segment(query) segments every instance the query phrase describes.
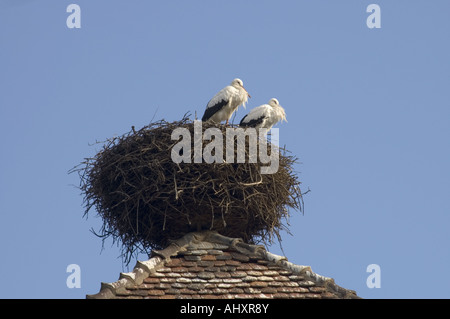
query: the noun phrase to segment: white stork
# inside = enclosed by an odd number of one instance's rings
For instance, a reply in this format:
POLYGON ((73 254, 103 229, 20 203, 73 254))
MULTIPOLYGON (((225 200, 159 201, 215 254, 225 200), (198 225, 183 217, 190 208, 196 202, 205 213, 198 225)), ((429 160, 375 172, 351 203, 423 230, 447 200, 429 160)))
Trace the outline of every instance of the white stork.
POLYGON ((234 111, 236 111, 240 105, 243 105, 245 109, 245 104, 250 96, 250 95, 244 88, 242 80, 235 78, 228 87, 227 86, 217 93, 208 103, 204 114, 201 121, 211 121, 217 123, 224 121, 226 121, 226 126, 234 111))
POLYGON ((253 109, 241 120, 240 125, 242 127, 267 128, 269 130, 278 122, 283 120, 287 122, 286 117, 285 111, 276 98, 271 98, 269 103, 257 107, 253 109))

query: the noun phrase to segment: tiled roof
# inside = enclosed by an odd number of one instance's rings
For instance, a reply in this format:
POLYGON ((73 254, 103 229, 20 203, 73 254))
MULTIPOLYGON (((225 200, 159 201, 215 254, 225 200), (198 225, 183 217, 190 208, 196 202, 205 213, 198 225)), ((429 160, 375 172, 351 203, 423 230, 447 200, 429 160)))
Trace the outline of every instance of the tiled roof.
POLYGON ((270 253, 262 246, 246 244, 240 239, 226 237, 211 231, 190 233, 169 245, 165 250, 154 251, 150 259, 142 262, 138 261, 133 271, 129 273, 121 273, 119 280, 112 283, 102 283, 100 292, 86 298, 157 298, 172 299, 187 298, 200 298, 209 299, 224 298, 228 299, 251 298, 359 298, 354 291, 345 289, 335 284, 334 280, 314 273, 309 266, 301 266, 288 262, 286 258, 270 253))

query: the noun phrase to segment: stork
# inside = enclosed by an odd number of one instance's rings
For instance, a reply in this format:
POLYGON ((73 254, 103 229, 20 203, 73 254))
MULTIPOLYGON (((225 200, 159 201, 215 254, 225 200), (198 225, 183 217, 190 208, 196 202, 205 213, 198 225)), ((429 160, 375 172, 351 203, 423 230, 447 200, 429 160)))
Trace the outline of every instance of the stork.
POLYGON ((235 78, 228 87, 227 86, 218 92, 207 104, 206 109, 202 118, 202 121, 211 121, 217 123, 224 121, 226 121, 226 126, 234 111, 236 111, 240 105, 245 106, 248 100, 248 97, 251 97, 244 87, 241 79, 235 78))
POLYGON ((265 128, 269 130, 278 122, 283 120, 287 122, 286 117, 285 111, 276 98, 271 98, 268 104, 264 104, 253 109, 240 121, 240 126, 244 127, 265 128))

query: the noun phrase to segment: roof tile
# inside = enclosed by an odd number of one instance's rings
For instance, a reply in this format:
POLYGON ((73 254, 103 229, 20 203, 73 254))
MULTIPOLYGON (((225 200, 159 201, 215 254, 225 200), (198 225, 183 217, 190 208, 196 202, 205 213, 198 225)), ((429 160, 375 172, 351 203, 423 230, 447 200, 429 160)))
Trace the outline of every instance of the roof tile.
POLYGON ((151 259, 144 262, 138 262, 132 273, 121 274, 119 281, 109 284, 103 284, 99 293, 95 295, 88 295, 87 298, 160 298, 164 299, 185 298, 193 299, 197 298, 212 299, 220 298, 235 299, 264 298, 358 298, 355 292, 336 285, 333 279, 324 277, 313 273, 310 267, 290 264, 285 257, 275 255, 268 252, 261 246, 247 244, 239 239, 233 239, 225 237, 215 232, 208 231, 188 234, 180 240, 173 243, 165 250, 155 251, 151 259))

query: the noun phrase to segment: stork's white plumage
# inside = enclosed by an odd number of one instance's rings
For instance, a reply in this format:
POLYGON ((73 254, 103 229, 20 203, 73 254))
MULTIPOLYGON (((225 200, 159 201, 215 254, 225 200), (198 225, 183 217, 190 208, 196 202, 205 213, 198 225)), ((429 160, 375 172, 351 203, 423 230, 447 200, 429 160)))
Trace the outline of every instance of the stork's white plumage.
POLYGON ((227 125, 234 111, 236 111, 240 105, 243 105, 245 109, 245 104, 250 96, 248 92, 244 88, 242 80, 235 78, 231 83, 231 84, 220 91, 208 102, 205 112, 202 118, 202 121, 211 121, 217 123, 219 123, 225 120, 227 125))
POLYGON ((278 122, 283 120, 287 122, 286 117, 285 111, 277 99, 273 98, 268 103, 257 107, 253 109, 241 120, 240 125, 242 127, 267 128, 269 130, 278 122))

